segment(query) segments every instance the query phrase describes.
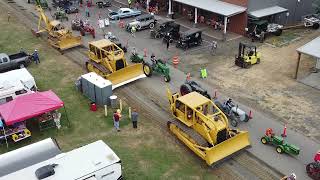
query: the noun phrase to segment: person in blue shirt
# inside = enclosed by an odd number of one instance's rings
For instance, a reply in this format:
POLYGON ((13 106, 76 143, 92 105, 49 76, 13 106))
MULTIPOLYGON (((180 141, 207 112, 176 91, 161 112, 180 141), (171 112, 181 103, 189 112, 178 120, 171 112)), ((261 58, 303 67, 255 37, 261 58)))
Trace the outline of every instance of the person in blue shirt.
POLYGON ((33 58, 36 64, 40 63, 39 55, 37 50, 36 48, 33 54, 33 58))

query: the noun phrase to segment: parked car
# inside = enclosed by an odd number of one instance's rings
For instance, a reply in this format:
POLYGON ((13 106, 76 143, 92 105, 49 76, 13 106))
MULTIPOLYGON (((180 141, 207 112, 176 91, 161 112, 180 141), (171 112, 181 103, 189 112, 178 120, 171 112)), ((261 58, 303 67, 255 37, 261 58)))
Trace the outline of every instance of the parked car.
POLYGON ((175 23, 173 20, 169 19, 159 19, 154 29, 151 30, 150 33, 151 38, 163 38, 168 32, 172 36, 171 38, 175 40, 179 39, 180 35, 179 33, 180 29, 180 25, 175 23))
POLYGON ((141 15, 141 11, 137 10, 135 10, 128 8, 120 8, 117 12, 113 11, 108 14, 108 17, 112 20, 116 20, 129 17, 141 15))
POLYGON ((96 5, 99 7, 97 8, 111 7, 111 1, 107 0, 103 0, 105 1, 100 1, 96 2, 96 5))
POLYGON ((252 39, 253 42, 256 39, 260 40, 260 42, 263 42, 266 37, 267 36, 271 34, 278 36, 279 36, 283 33, 282 32, 283 25, 272 23, 267 22, 269 21, 264 20, 261 20, 257 21, 249 21, 248 24, 247 33, 252 39))
POLYGON ((70 6, 64 9, 67 14, 78 13, 79 13, 79 9, 77 7, 73 6, 70 6))
POLYGON ((201 38, 202 31, 199 29, 193 28, 195 29, 191 29, 185 32, 181 33, 181 35, 176 45, 177 48, 181 48, 185 50, 191 47, 201 45, 202 41, 202 36, 201 38))
POLYGON ((314 29, 318 29, 320 26, 320 14, 313 14, 308 16, 307 16, 303 19, 304 23, 305 28, 306 27, 310 27, 314 29))
POLYGON ((145 15, 141 15, 137 17, 136 18, 136 19, 126 25, 126 30, 129 31, 130 31, 133 26, 135 26, 137 30, 140 30, 148 28, 152 29, 154 28, 157 21, 154 16, 155 15, 149 14, 143 14, 145 15))
POLYGON ((0 53, 0 71, 2 72, 14 69, 21 68, 28 66, 31 62, 31 56, 24 52, 19 52, 19 53, 8 55, 4 53, 0 53))

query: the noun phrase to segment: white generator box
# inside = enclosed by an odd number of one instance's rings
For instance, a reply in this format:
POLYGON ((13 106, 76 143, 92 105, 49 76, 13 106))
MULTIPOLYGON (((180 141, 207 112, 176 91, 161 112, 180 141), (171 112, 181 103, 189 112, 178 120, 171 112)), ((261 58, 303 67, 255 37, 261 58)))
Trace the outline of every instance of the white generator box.
POLYGON ((93 72, 91 72, 81 76, 81 83, 83 94, 87 97, 92 101, 99 105, 109 105, 110 103, 109 97, 112 95, 112 83, 108 80, 105 79, 93 72))

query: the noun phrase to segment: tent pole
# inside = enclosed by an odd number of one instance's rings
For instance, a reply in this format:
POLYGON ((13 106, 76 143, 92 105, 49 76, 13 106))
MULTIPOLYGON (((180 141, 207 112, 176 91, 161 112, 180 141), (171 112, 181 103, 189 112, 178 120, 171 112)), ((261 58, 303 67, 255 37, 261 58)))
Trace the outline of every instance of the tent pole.
POLYGON ((8 150, 8 143, 7 138, 5 133, 5 129, 4 126, 2 126, 3 130, 6 143, 7 147, 8 150))
POLYGON ((296 69, 294 77, 294 79, 297 79, 298 75, 298 72, 301 58, 301 54, 302 53, 298 52, 297 62, 296 69))
POLYGON ((65 114, 66 114, 67 119, 69 128, 71 127, 71 124, 69 120, 68 115, 66 110, 65 105, 63 105, 65 114))

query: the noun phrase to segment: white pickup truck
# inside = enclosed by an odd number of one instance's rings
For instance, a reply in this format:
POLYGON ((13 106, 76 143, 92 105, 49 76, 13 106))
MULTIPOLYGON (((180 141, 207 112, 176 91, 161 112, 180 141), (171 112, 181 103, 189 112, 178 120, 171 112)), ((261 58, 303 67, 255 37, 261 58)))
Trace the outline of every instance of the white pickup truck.
POLYGON ((2 72, 14 69, 21 68, 28 66, 31 62, 31 58, 33 57, 25 52, 19 52, 19 53, 8 55, 4 53, 0 53, 0 72, 2 72))

